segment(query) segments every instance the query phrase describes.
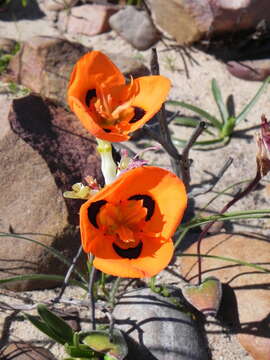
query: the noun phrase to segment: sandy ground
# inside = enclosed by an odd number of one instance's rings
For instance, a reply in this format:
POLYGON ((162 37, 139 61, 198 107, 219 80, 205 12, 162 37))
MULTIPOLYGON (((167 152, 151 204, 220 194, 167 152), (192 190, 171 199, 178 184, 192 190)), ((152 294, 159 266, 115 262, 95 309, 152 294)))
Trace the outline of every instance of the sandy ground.
MULTIPOLYGON (((172 80, 172 89, 170 93, 170 99, 186 101, 203 108, 211 113, 218 115, 218 111, 213 100, 210 89, 211 78, 215 78, 220 86, 224 98, 233 93, 237 113, 241 110, 257 91, 261 83, 244 81, 231 76, 226 70, 224 64, 218 61, 214 57, 197 50, 191 53, 197 63, 188 64, 190 77, 187 78, 181 57, 175 51, 167 50, 161 42, 157 46, 159 57, 161 73, 172 80)), ((256 169, 255 157, 256 153, 256 146, 253 137, 260 123, 260 117, 262 113, 270 116, 269 101, 269 88, 249 113, 246 120, 239 124, 240 136, 231 140, 230 144, 222 148, 205 151, 199 150, 192 150, 190 156, 193 160, 191 172, 192 178, 191 185, 198 185, 210 180, 216 175, 224 163, 229 157, 233 157, 233 163, 216 187, 217 190, 221 190, 238 181, 251 178, 255 175, 256 169)), ((3 327, 4 332, 2 340, 7 341, 30 341, 37 344, 43 344, 50 349, 59 360, 63 354, 61 348, 50 343, 28 323, 22 320, 21 313, 2 309, 0 316, 0 328, 3 327)), ((237 342, 236 338, 215 321, 214 323, 208 323, 206 327, 209 344, 212 351, 212 360, 247 360, 251 359, 237 342)), ((109 33, 90 38, 78 37, 70 40, 78 40, 86 45, 102 51, 116 54, 121 53, 127 56, 140 58, 148 65, 150 56, 150 50, 143 52, 136 51, 128 44, 114 33, 109 33)), ((255 191, 236 205, 232 210, 258 209, 269 208, 270 203, 269 195, 267 191, 268 177, 263 183, 263 187, 255 191)), ((7 294, 4 290, 0 294, 2 303, 14 305, 21 302, 20 298, 29 297, 35 302, 47 301, 55 296, 55 290, 45 290, 18 294, 7 294)), ((257 220, 232 226, 236 229, 261 233, 269 234, 269 220, 257 220)), ((145 156, 154 164, 169 167, 168 157, 164 155, 149 153, 145 156)), ((173 125, 171 127, 176 137, 187 139, 190 133, 190 129, 173 125)), ((209 199, 214 196, 214 192, 196 198, 196 207, 200 208, 204 206, 209 199)), ((66 297, 84 298, 85 294, 80 290, 70 287, 67 292, 66 297)), ((165 271, 160 274, 160 280, 176 284, 179 279, 172 279, 169 271, 165 271)), ((220 197, 212 206, 212 210, 219 211, 229 197, 220 197)), ((139 143, 130 145, 134 150, 138 149, 145 140, 140 140, 139 143)), ((87 311, 82 310, 82 318, 88 318, 87 311)), ((192 113, 179 108, 186 115, 192 113)), ((240 190, 237 186, 234 191, 240 190)), ((87 321, 83 326, 87 327, 87 321)))

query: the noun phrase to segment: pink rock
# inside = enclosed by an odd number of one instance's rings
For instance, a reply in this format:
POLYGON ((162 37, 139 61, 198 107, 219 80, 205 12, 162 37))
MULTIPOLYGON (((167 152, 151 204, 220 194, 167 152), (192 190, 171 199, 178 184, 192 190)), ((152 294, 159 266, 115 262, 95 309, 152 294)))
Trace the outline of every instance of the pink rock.
POLYGON ((15 80, 37 93, 39 93, 46 97, 53 99, 61 103, 66 103, 66 90, 70 74, 75 63, 82 55, 86 53, 89 49, 79 44, 72 43, 62 39, 40 36, 32 37, 22 45, 20 51, 10 60, 9 69, 15 80))
POLYGON ((250 5, 251 1, 252 0, 229 0, 231 1, 225 0, 215 0, 212 2, 216 4, 215 5, 221 8, 226 9, 234 10, 236 9, 245 8, 250 5))
POLYGON ((258 23, 263 19, 266 21, 270 21, 270 4, 269 0, 244 0, 238 1, 212 0, 208 0, 211 4, 213 15, 213 20, 211 29, 211 33, 213 34, 225 32, 233 32, 241 30, 255 29, 258 23))
MULTIPOLYGON (((63 197, 63 192, 70 189, 75 182, 83 180, 89 174, 100 181, 100 163, 95 150, 94 140, 82 126, 75 116, 53 102, 44 99, 36 95, 30 95, 12 100, 12 104, 0 95, 0 162, 1 166, 0 177, 0 186, 1 190, 0 205, 1 232, 10 233, 11 229, 17 234, 24 233, 25 237, 37 241, 41 244, 17 238, 12 234, 0 238, 0 280, 16 276, 34 274, 48 274, 64 275, 68 267, 53 256, 44 246, 52 247, 61 252, 66 258, 71 260, 77 252, 80 245, 80 240, 77 228, 79 202, 66 201, 63 197)), ((57 285, 56 281, 35 279, 24 280, 0 285, 11 290, 20 291, 49 288, 57 285)), ((29 354, 25 359, 36 359, 29 354)), ((0 352, 0 360, 6 358, 0 352)), ((85 262, 82 257, 80 263, 85 262)), ((43 359, 50 359, 44 355, 43 359)))
POLYGON ((257 59, 259 60, 241 61, 242 62, 231 61, 227 63, 227 68, 230 73, 235 76, 242 79, 252 81, 264 81, 270 74, 270 60, 268 59, 257 59))
POLYGON ((90 36, 96 35, 110 30, 110 26, 108 20, 111 15, 118 11, 119 8, 117 6, 109 5, 91 5, 89 4, 76 7, 71 10, 71 14, 68 20, 67 32, 73 34, 82 34, 90 36))
POLYGON ((214 35, 226 32, 233 32, 240 30, 254 29, 261 20, 270 21, 270 4, 269 0, 167 0, 164 7, 164 0, 146 0, 149 7, 150 7, 153 20, 158 29, 176 39, 177 42, 182 45, 192 43, 210 35, 214 35))
MULTIPOLYGON (((236 302, 230 297, 223 298, 227 303, 227 308, 228 314, 235 325, 235 330, 238 331, 238 339, 242 346, 252 355, 255 360, 270 360, 270 354, 269 320, 270 298, 270 293, 269 289, 270 281, 270 273, 257 270, 256 269, 231 262, 214 258, 204 257, 202 261, 202 267, 203 277, 214 276, 216 277, 230 288, 235 297, 236 302)), ((238 259, 246 262, 258 264, 270 271, 270 255, 269 257, 270 244, 269 239, 255 235, 245 235, 219 234, 203 239, 201 246, 202 254, 206 254, 212 256, 221 256, 233 259, 238 259)), ((188 257, 184 256, 181 260, 181 265, 182 275, 187 279, 193 282, 197 279, 198 270, 196 257, 188 257)), ((197 244, 193 244, 184 253, 197 253, 197 244)), ((225 308, 220 316, 225 317, 225 308)))

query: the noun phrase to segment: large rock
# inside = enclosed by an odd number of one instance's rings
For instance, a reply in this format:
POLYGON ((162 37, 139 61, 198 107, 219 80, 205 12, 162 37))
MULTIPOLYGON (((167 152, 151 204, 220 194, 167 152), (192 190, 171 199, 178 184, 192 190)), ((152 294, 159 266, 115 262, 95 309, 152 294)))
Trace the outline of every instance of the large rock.
POLYGON ((149 289, 139 289, 125 294, 116 305, 113 314, 116 320, 117 327, 123 330, 133 341, 129 340, 129 353, 126 359, 133 360, 188 360, 192 359, 201 360, 207 360, 208 356, 205 343, 196 323, 188 313, 181 311, 167 299, 153 292, 149 289))
POLYGON ((255 29, 255 28, 262 19, 267 22, 270 20, 270 4, 268 0, 234 0, 229 2, 225 0, 208 0, 211 5, 213 16, 213 20, 212 25, 210 31, 213 34, 227 32, 233 32, 241 30, 255 29))
MULTIPOLYGON (((210 258, 203 258, 202 265, 203 277, 214 276, 220 279, 231 292, 232 296, 228 297, 226 290, 224 300, 226 304, 223 310, 221 308, 220 316, 227 320, 225 314, 227 309, 229 315, 231 324, 238 333, 239 340, 243 347, 257 360, 270 360, 270 339, 269 335, 270 321, 269 317, 270 301, 270 273, 265 273, 250 267, 236 264, 233 262, 210 258)), ((202 241, 202 254, 221 256, 258 264, 270 270, 270 244, 269 239, 253 235, 241 235, 219 234, 219 235, 208 237, 202 241)), ((181 263, 181 273, 187 280, 192 279, 194 282, 197 278, 196 257, 183 257, 181 263)), ((194 244, 184 253, 196 253, 196 244, 194 244)))
POLYGON ((163 0, 146 0, 150 8, 155 25, 164 33, 173 37, 177 42, 179 44, 183 45, 192 43, 200 39, 203 35, 209 31, 212 23, 212 14, 210 5, 208 0, 170 0, 166 1, 166 7, 163 0))
POLYGON ((81 6, 75 7, 71 9, 70 14, 66 11, 62 11, 60 14, 58 24, 59 29, 63 32, 66 32, 70 34, 81 34, 89 36, 100 34, 106 32, 110 30, 109 19, 113 14, 119 10, 118 6, 112 5, 86 4, 81 6))
POLYGON ((89 50, 89 49, 79 44, 72 43, 65 40, 49 37, 37 36, 28 40, 22 45, 21 49, 11 60, 9 68, 13 75, 16 81, 27 87, 35 92, 52 99, 63 104, 66 104, 66 92, 67 86, 72 69, 77 60, 89 50))
MULTIPOLYGON (((0 108, 7 109, 2 114, 0 124, 0 161, 1 165, 0 182, 1 191, 0 206, 1 232, 13 232, 9 236, 1 237, 0 256, 1 279, 13 276, 42 273, 47 274, 64 274, 67 267, 41 246, 30 241, 16 238, 16 233, 26 233, 25 237, 38 241, 44 245, 53 247, 60 251, 65 257, 71 260, 77 251, 80 244, 79 232, 76 226, 78 222, 78 209, 81 202, 63 200, 62 192, 69 189, 76 182, 80 181, 87 175, 91 175, 99 179, 99 162, 95 153, 95 147, 93 139, 84 130, 74 116, 58 106, 35 95, 30 95, 13 101, 8 120, 7 112, 8 103, 2 103, 0 108)), ((5 285, 10 289, 20 291, 54 286, 57 284, 51 281, 27 280, 5 285)))
POLYGON ((24 343, 12 343, 10 344, 0 351, 0 355, 2 359, 7 360, 46 360, 44 359, 51 360, 56 360, 56 359, 51 352, 47 349, 40 347, 34 346, 30 344, 24 343))
MULTIPOLYGON (((54 100, 59 103, 66 105, 66 93, 71 71, 74 65, 80 57, 91 50, 78 44, 74 44, 62 39, 57 39, 45 37, 33 37, 24 43, 19 53, 14 56, 9 65, 10 74, 6 80, 10 80, 10 76, 15 81, 46 97, 54 100)), ((135 77, 149 74, 148 68, 142 62, 137 59, 131 58, 124 55, 118 54, 111 56, 113 62, 118 66, 125 76, 130 77, 130 75, 135 77)))
POLYGON ((165 7, 163 0, 146 0, 152 12, 153 19, 158 28, 167 34, 175 38, 178 43, 182 45, 192 43, 206 36, 229 32, 233 32, 241 30, 253 29, 263 19, 269 22, 270 18, 270 4, 268 0, 239 0, 235 1, 219 0, 168 0, 165 7))
POLYGON ((127 6, 125 9, 121 10, 114 15, 110 17, 109 22, 113 30, 114 30, 122 37, 137 49, 140 50, 145 50, 149 48, 154 44, 160 39, 160 34, 153 24, 151 20, 146 12, 137 10, 134 6, 127 6))

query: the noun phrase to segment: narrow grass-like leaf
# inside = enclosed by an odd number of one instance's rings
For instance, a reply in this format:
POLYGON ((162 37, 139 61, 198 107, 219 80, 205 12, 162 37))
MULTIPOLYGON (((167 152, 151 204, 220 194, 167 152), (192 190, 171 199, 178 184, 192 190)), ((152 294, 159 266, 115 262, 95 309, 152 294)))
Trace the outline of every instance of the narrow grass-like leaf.
POLYGON ((181 232, 174 244, 175 248, 177 248, 190 229, 203 225, 213 221, 224 221, 244 219, 263 218, 270 218, 270 210, 266 209, 267 210, 257 210, 237 211, 228 213, 220 215, 220 214, 215 215, 207 217, 201 218, 196 217, 189 222, 184 224, 181 224, 178 228, 181 232))
MULTIPOLYGON (((225 144, 227 140, 227 138, 222 138, 222 137, 220 138, 213 139, 211 140, 199 141, 195 142, 194 146, 201 146, 212 145, 224 142, 225 144)), ((180 146, 182 147, 186 145, 187 143, 187 141, 185 140, 173 137, 173 142, 176 146, 180 146)))
POLYGON ((179 125, 194 127, 196 127, 198 125, 199 119, 195 119, 190 117, 178 116, 174 118, 173 122, 179 125))
POLYGON ((72 344, 73 342, 73 329, 60 317, 54 314, 54 313, 47 309, 47 307, 43 304, 38 304, 37 309, 38 313, 43 321, 44 321, 49 328, 51 328, 54 332, 65 340, 65 343, 72 344))
MULTIPOLYGON (((231 185, 230 185, 221 191, 216 192, 216 196, 215 194, 203 207, 200 211, 200 212, 205 211, 208 207, 212 203, 218 198, 223 195, 226 195, 227 191, 231 189, 236 186, 238 186, 251 181, 251 179, 246 179, 248 180, 243 180, 238 182, 231 185)), ((197 217, 198 219, 198 216, 197 217)))
POLYGON ((211 85, 212 89, 212 92, 217 105, 219 111, 222 119, 224 125, 229 117, 229 114, 226 106, 222 98, 221 92, 217 82, 216 79, 212 79, 211 85))
POLYGON ((220 130, 222 129, 222 125, 223 125, 217 118, 206 111, 198 107, 191 104, 180 101, 169 100, 169 101, 165 102, 170 105, 174 105, 183 107, 193 111, 209 121, 213 124, 213 126, 220 130))
POLYGON ((52 339, 59 343, 63 345, 65 344, 65 339, 56 333, 45 323, 41 321, 36 317, 26 313, 24 313, 24 316, 37 328, 42 332, 52 339))
MULTIPOLYGON (((226 261, 241 265, 246 266, 252 268, 254 268, 263 272, 270 273, 270 270, 259 265, 251 263, 236 259, 232 258, 225 257, 206 254, 200 254, 201 257, 204 257, 217 259, 226 261)), ((185 256, 198 257, 198 254, 189 253, 191 254, 185 253, 177 253, 178 256, 185 256)))
POLYGON ((270 81, 270 76, 266 78, 266 79, 261 86, 255 95, 252 99, 244 108, 241 112, 236 118, 236 124, 237 124, 245 118, 247 114, 256 103, 261 95, 268 85, 270 81))
MULTIPOLYGON (((191 127, 196 127, 198 124, 200 120, 199 119, 195 119, 190 117, 186 117, 178 116, 174 118, 173 122, 178 125, 181 125, 191 127)), ((210 135, 214 136, 216 135, 212 132, 207 128, 203 130, 210 135)), ((207 122, 207 126, 212 126, 212 124, 208 123, 207 122)))
MULTIPOLYGON (((39 245, 44 248, 55 257, 57 258, 65 264, 69 266, 73 265, 72 264, 67 258, 63 256, 61 252, 54 248, 46 245, 36 240, 17 234, 10 233, 0 232, 0 237, 11 237, 19 239, 28 241, 39 245)), ((74 268, 74 272, 84 283, 88 284, 82 273, 75 269, 74 268)), ((36 235, 33 233, 29 233, 29 235, 36 235)), ((44 236, 50 236, 52 235, 44 234, 44 236)), ((41 235, 43 234, 38 234, 41 235)))
POLYGON ((220 214, 207 217, 203 218, 196 219, 185 225, 190 229, 195 227, 200 226, 213 221, 220 221, 237 220, 242 219, 263 218, 270 218, 270 209, 265 209, 263 210, 252 210, 240 211, 228 212, 224 214, 220 214))
MULTIPOLYGON (((64 276, 58 275, 38 274, 29 274, 27 275, 19 275, 14 277, 10 277, 5 279, 0 279, 0 285, 3 284, 17 281, 36 280, 48 280, 58 282, 62 281, 66 278, 64 276)), ((70 284, 78 286, 87 291, 88 289, 82 282, 74 280, 70 280, 70 284)))

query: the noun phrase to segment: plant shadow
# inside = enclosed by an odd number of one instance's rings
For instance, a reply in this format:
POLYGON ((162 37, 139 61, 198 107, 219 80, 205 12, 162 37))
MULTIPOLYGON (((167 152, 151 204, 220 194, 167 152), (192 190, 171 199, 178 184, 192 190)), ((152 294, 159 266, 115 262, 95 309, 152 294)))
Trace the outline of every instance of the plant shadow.
POLYGON ((42 18, 46 15, 45 14, 40 8, 36 0, 28 0, 26 6, 23 6, 21 0, 13 0, 8 3, 6 8, 5 11, 0 12, 0 21, 8 21, 29 20, 34 20, 42 18))

